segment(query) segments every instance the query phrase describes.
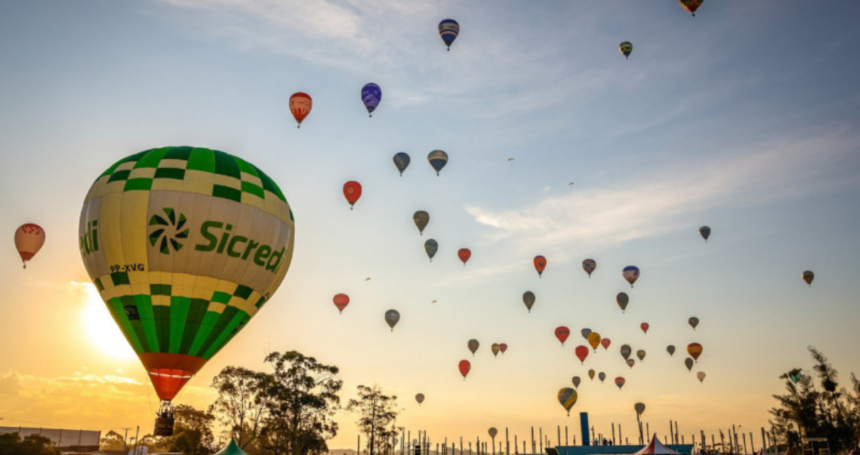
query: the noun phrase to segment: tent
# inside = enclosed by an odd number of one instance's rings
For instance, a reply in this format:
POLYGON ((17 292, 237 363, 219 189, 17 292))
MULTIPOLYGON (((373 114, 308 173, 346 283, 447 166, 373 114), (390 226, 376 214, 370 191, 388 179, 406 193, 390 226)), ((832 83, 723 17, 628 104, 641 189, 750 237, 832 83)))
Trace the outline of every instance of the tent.
POLYGON ((215 454, 217 455, 248 455, 236 444, 234 439, 231 439, 230 443, 226 447, 220 451, 215 454))
POLYGON ((650 443, 642 449, 635 453, 634 455, 670 455, 668 454, 678 455, 678 452, 674 451, 663 445, 657 438, 654 434, 650 443))

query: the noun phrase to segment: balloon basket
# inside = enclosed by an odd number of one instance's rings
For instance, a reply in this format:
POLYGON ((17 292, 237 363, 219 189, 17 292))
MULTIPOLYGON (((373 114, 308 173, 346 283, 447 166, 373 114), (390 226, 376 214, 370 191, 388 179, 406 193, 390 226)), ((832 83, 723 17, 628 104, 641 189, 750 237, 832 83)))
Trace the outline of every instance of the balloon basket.
POLYGON ((169 401, 164 400, 161 404, 158 411, 153 434, 155 436, 173 436, 174 432, 174 416, 173 409, 169 401))

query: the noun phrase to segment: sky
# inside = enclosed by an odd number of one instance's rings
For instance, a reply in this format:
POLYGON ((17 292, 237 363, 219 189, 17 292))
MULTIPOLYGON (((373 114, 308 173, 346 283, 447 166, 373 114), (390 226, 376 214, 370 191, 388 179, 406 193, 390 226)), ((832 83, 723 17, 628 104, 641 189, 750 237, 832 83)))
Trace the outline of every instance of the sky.
MULTIPOLYGON (((228 364, 266 371, 266 353, 295 350, 340 368, 345 402, 362 383, 399 396, 401 426, 427 431, 433 441, 484 438, 491 425, 525 438, 533 425, 555 438, 556 426, 578 428, 577 412, 588 412, 597 433, 608 434, 614 422, 632 439, 637 401, 647 405, 643 419, 661 437, 676 419, 682 434, 715 433, 734 424, 758 437, 786 370, 811 367, 807 345, 826 354, 845 380, 859 370, 856 283, 860 213, 860 92, 856 84, 859 4, 793 1, 705 2, 693 18, 675 2, 487 2, 363 0, 292 2, 270 0, 0 1, 0 205, 8 241, 0 243, 0 282, 5 293, 0 312, 0 415, 2 425, 150 431, 158 402, 144 371, 90 282, 78 250, 77 229, 82 203, 92 181, 119 158, 166 144, 210 147, 243 157, 269 174, 286 194, 296 219, 295 252, 286 280, 258 317, 191 380, 175 401, 205 408, 215 398, 210 379, 228 364), (24 271, 12 241, 16 227, 31 221, 45 227, 48 242, 24 271), (583 366, 572 353, 585 326, 613 340, 609 349, 590 354, 583 366), (288 110, 288 97, 299 90, 314 97, 313 111, 298 130, 288 110), (584 378, 570 418, 555 396, 576 374, 584 378), (382 86, 382 104, 369 119, 358 94, 368 81, 382 86), (458 20, 462 32, 448 53, 435 30, 440 19, 458 20), (618 351, 622 343, 649 352, 645 360, 628 369, 618 351), (346 180, 360 181, 365 191, 351 212, 341 190, 346 180), (451 159, 438 178, 424 158, 433 149, 445 150, 451 159), (699 341, 705 350, 691 373, 683 365, 685 345, 699 341), (632 263, 643 271, 633 290, 621 277, 621 269, 632 263), (415 210, 427 210, 432 218, 422 237, 411 221, 415 210), (403 150, 413 162, 401 178, 390 158, 403 150), (392 332, 382 318, 386 309, 399 309, 402 319, 392 332), (439 252, 431 264, 422 248, 427 237, 439 241, 439 252), (341 316, 330 299, 343 291, 352 300, 341 316), (548 267, 540 279, 531 264, 535 254, 547 257, 548 267), (562 324, 573 332, 563 348, 552 332, 562 324), (494 341, 509 344, 507 353, 494 358, 488 349, 494 341), (587 257, 599 264, 590 280, 579 264, 587 257), (530 314, 520 298, 529 289, 538 296, 530 314), (621 290, 631 295, 623 315, 614 300, 621 290), (473 363, 465 382, 456 368, 462 358, 473 363), (620 41, 635 45, 628 61, 617 51, 620 41), (607 373, 606 384, 586 377, 589 368, 607 373), (461 246, 473 251, 466 267, 456 257, 461 246), (465 345, 472 337, 482 344, 474 358, 465 345), (697 234, 702 224, 714 229, 708 243, 697 234), (810 288, 799 277, 805 269, 817 275, 810 288), (616 375, 627 378, 622 391, 611 384, 616 375), (686 324, 691 315, 702 320, 696 331, 686 324), (427 396, 420 408, 412 397, 419 392, 427 396)), ((357 416, 343 411, 333 448, 355 447, 357 416)))

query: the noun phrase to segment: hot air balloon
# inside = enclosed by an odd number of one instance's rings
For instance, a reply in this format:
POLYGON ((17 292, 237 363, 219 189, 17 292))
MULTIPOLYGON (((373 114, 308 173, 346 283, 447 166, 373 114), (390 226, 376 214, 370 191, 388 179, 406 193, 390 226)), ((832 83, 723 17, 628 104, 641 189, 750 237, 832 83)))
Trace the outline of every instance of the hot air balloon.
POLYGON ((349 203, 352 211, 354 204, 360 199, 362 192, 362 187, 359 182, 353 181, 349 181, 344 184, 343 188, 343 192, 344 196, 349 203))
POLYGON ((561 388, 558 393, 558 398, 559 402, 567 412, 568 417, 569 415, 569 410, 573 407, 577 400, 577 392, 572 388, 561 388))
POLYGON ((260 169, 239 158, 220 151, 189 147, 165 147, 146 151, 124 158, 106 170, 92 185, 82 207, 79 230, 81 256, 88 273, 117 324, 143 364, 161 401, 156 435, 172 435, 172 412, 170 403, 183 386, 250 321, 278 289, 289 268, 293 254, 295 226, 289 204, 275 182, 260 169))
POLYGON ((584 271, 588 274, 589 278, 593 272, 596 268, 596 261, 592 259, 587 259, 582 262, 582 267, 584 271))
POLYGON ((692 14, 693 18, 695 16, 695 12, 698 8, 703 2, 705 0, 678 0, 682 7, 692 14))
POLYGON ((581 336, 584 338, 582 339, 588 340, 589 335, 593 332, 592 331, 590 328, 585 328, 581 329, 581 336))
POLYGON ((620 351, 621 355, 626 361, 630 356, 632 352, 632 348, 629 345, 625 344, 621 346, 620 351))
POLYGON ((606 377, 606 374, 604 372, 600 372, 598 375, 599 380, 603 383, 606 377))
POLYGON ((641 416, 644 413, 645 409, 645 404, 640 402, 639 402, 634 405, 634 410, 635 410, 637 414, 641 416))
POLYGON ((616 297, 616 301, 619 307, 621 308, 623 313, 624 313, 629 303, 629 297, 626 293, 622 292, 619 292, 616 297))
POLYGON ((578 376, 574 376, 573 375, 572 382, 575 388, 578 388, 581 382, 581 378, 578 376))
POLYGON ((685 359, 685 364, 688 369, 690 372, 694 365, 694 360, 691 358, 689 357, 685 359))
POLYGON ((587 338, 589 343, 594 350, 594 352, 597 352, 597 348, 600 344, 601 342, 601 338, 600 334, 596 332, 593 332, 589 334, 587 338))
POLYGON ((591 369, 588 372, 589 379, 593 381, 593 380, 595 376, 595 370, 591 369))
POLYGON ((340 293, 334 296, 333 299, 334 304, 337 308, 341 314, 344 308, 346 308, 350 301, 349 297, 345 294, 340 293))
POLYGON ((289 98, 289 108, 291 112, 298 124, 297 128, 300 128, 300 125, 304 119, 308 116, 312 108, 312 100, 310 96, 302 92, 296 92, 289 98))
POLYGON ((444 168, 448 161, 448 157, 447 153, 441 150, 433 150, 428 156, 428 161, 437 173, 437 176, 439 176, 439 172, 444 168))
POLYGON ((623 269, 622 274, 625 280, 629 282, 632 288, 634 283, 636 282, 640 275, 640 271, 638 267, 634 266, 628 266, 623 269))
POLYGON ((578 359, 584 364, 584 361, 587 357, 589 353, 587 347, 585 346, 580 345, 575 348, 575 354, 578 359))
POLYGON ((632 368, 635 364, 635 360, 633 359, 627 359, 626 362, 628 366, 632 369, 632 368))
POLYGON ((804 271, 802 274, 802 278, 811 288, 811 284, 814 279, 814 273, 811 271, 804 271))
POLYGON ((546 268, 547 262, 544 256, 538 255, 533 259, 534 266, 537 271, 539 275, 539 277, 542 277, 542 274, 545 268, 546 268))
POLYGON ((420 210, 415 212, 413 216, 413 220, 416 226, 419 230, 419 234, 423 236, 423 231, 426 227, 429 222, 430 218, 429 214, 426 211, 420 210))
POLYGON ((494 427, 492 427, 488 429, 488 433, 491 438, 495 438, 495 437, 497 434, 498 433, 496 428, 494 427))
POLYGON ((644 322, 640 324, 640 327, 643 332, 647 334, 647 332, 650 326, 647 322, 644 322))
POLYGON ((534 293, 530 291, 526 291, 523 295, 523 301, 529 312, 533 306, 535 302, 536 297, 534 293))
POLYGON ((711 233, 711 228, 707 226, 701 226, 699 230, 700 235, 701 235, 706 242, 706 244, 711 233))
POLYGON ((458 256, 461 261, 462 260, 464 267, 471 256, 471 251, 467 248, 461 248, 458 252, 458 256))
POLYGON ((470 372, 471 366, 470 362, 467 360, 461 360, 459 363, 458 367, 460 372, 464 379, 465 380, 469 372, 470 372))
POLYGON ((697 373, 697 377, 701 384, 703 382, 706 376, 706 373, 701 371, 697 373))
POLYGON ((495 358, 496 357, 500 351, 500 345, 496 343, 493 343, 491 346, 491 350, 495 358))
POLYGON ((646 351, 641 349, 636 351, 638 352, 636 353, 637 357, 640 361, 643 361, 646 355, 646 351))
POLYGON ((692 343, 688 345, 687 350, 688 354, 697 362, 697 361, 703 350, 702 344, 697 343, 692 343))
POLYGON ((505 343, 500 343, 499 345, 499 349, 503 356, 509 346, 505 343))
POLYGON ((555 329, 555 335, 557 339, 562 343, 562 347, 569 336, 570 332, 569 328, 562 326, 560 326, 555 329))
POLYGON ((386 323, 390 326, 392 333, 393 329, 400 319, 400 315, 398 311, 393 309, 389 310, 385 313, 385 319, 386 323))
POLYGON ((699 324, 699 319, 696 317, 690 317, 688 320, 689 325, 695 330, 696 328, 699 324))
POLYGON ((626 382, 624 378, 622 377, 616 377, 614 383, 615 381, 616 386, 621 390, 625 383, 626 382))
POLYGON ((668 345, 666 349, 670 356, 673 356, 675 351, 676 350, 674 345, 668 345))
POLYGON ((438 242, 433 239, 428 239, 425 243, 424 248, 425 246, 425 251, 429 258, 432 263, 432 259, 438 250, 438 242))
POLYGON ((478 349, 480 345, 479 341, 475 339, 470 339, 467 344, 468 348, 473 354, 474 357, 474 355, 478 349))
POLYGON ((410 163, 411 159, 410 159, 409 155, 404 152, 399 152, 393 156, 393 160, 394 164, 398 170, 401 177, 403 173, 406 169, 410 163))
MULTIPOLYGON (((28 223, 21 226, 16 230, 14 238, 15 244, 23 263, 23 268, 26 268, 26 262, 32 259, 36 253, 40 250, 46 240, 45 231, 38 225, 32 223, 28 223)), ((82 253, 86 249, 98 248, 98 245, 91 242, 97 242, 98 225, 95 225, 88 228, 87 235, 81 237, 80 242, 80 246, 82 253)))
POLYGON ((361 89, 361 100, 368 112, 370 117, 381 101, 382 94, 381 89, 376 83, 368 83, 361 89))
POLYGON ((629 59, 629 55, 632 53, 633 47, 632 43, 628 41, 623 41, 619 46, 619 50, 625 57, 629 59))
POLYGON ((515 162, 515 158, 511 158, 513 157, 507 159, 507 160, 510 164, 512 167, 514 160, 515 162))
POLYGON ((450 47, 459 34, 459 26, 458 22, 452 19, 445 19, 440 22, 438 26, 438 32, 444 43, 446 44, 448 51, 450 51, 450 47))
POLYGON ((610 346, 611 342, 612 341, 608 338, 603 338, 601 341, 601 345, 603 346, 605 350, 610 346))
POLYGON ((425 398, 425 396, 421 393, 417 393, 419 394, 416 394, 415 398, 419 405, 420 406, 423 402, 425 398))

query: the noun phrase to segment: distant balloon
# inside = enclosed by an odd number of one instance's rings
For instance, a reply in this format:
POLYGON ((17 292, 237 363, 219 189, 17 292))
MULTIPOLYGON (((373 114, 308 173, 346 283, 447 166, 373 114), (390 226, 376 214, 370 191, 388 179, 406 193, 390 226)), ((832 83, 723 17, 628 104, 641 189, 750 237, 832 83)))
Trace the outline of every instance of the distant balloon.
POLYGON ((616 377, 614 382, 619 389, 622 389, 626 381, 625 380, 623 377, 616 377))
POLYGON ((581 329, 581 336, 584 338, 582 339, 588 340, 589 335, 593 332, 592 331, 590 328, 585 328, 581 329))
POLYGON ((361 100, 368 112, 370 117, 381 101, 382 95, 381 89, 376 83, 368 83, 361 89, 361 100))
POLYGON ((371 282, 371 278, 369 277, 368 277, 365 279, 365 283, 369 282, 370 280, 371 282))
POLYGON ((432 257, 434 257, 438 250, 438 242, 433 239, 428 239, 425 243, 424 248, 425 246, 425 251, 429 258, 432 263, 432 257))
POLYGON ((698 8, 703 2, 705 0, 678 0, 682 7, 692 14, 693 18, 695 16, 695 12, 698 8))
POLYGON ((599 333, 595 332, 593 332, 588 335, 588 341, 591 346, 594 350, 594 352, 597 352, 597 347, 600 346, 601 341, 601 337, 599 333))
POLYGON ((411 160, 409 155, 404 152, 399 152, 393 156, 393 161, 401 176, 408 166, 411 160))
POLYGON ((471 366, 470 362, 467 360, 461 360, 459 363, 458 367, 460 372, 464 379, 465 380, 469 372, 470 372, 471 366))
POLYGON ((701 384, 702 381, 703 382, 706 376, 706 373, 702 371, 701 371, 697 373, 697 377, 701 384))
POLYGON ((445 19, 440 22, 438 26, 438 32, 444 43, 446 44, 448 51, 450 51, 450 47, 457 37, 459 33, 459 26, 458 22, 452 19, 445 19))
POLYGON ((587 347, 585 346, 580 345, 575 348, 575 354, 578 359, 584 364, 584 360, 588 357, 589 352, 587 347))
POLYGON ((634 405, 634 409, 638 415, 642 415, 644 413, 645 409, 645 404, 640 402, 639 402, 634 405))
POLYGON ((639 267, 634 266, 628 266, 623 269, 622 274, 625 280, 629 282, 632 288, 634 283, 638 280, 640 273, 639 267))
POLYGON ((567 339, 569 337, 570 331, 567 327, 561 326, 560 326, 555 329, 555 335, 557 339, 561 342, 562 346, 564 346, 564 343, 567 339))
POLYGON ((571 188, 574 186, 574 182, 570 182, 568 185, 570 189, 571 188))
POLYGON ((626 360, 627 365, 631 368, 635 365, 635 360, 631 358, 626 360))
POLYGON ((606 377, 606 374, 604 372, 600 372, 598 375, 599 380, 603 383, 606 377))
POLYGON ((400 319, 400 313, 396 310, 388 310, 385 314, 385 319, 386 323, 390 326, 392 333, 393 329, 400 319))
POLYGON ((543 256, 539 255, 534 258, 533 262, 535 268, 539 274, 539 277, 542 277, 542 274, 546 267, 547 263, 546 258, 543 256))
POLYGON ((564 388, 558 391, 558 398, 559 402, 567 412, 568 416, 571 408, 573 407, 577 400, 577 392, 572 388, 564 388))
POLYGON ((647 351, 639 349, 636 354, 640 361, 643 361, 646 355, 646 352, 647 351))
POLYGON ((692 343, 688 345, 687 350, 688 354, 697 362, 697 361, 703 350, 702 344, 697 343, 692 343))
POLYGON ((629 301, 629 297, 626 293, 622 292, 619 292, 616 297, 616 301, 618 305, 622 310, 622 312, 625 312, 627 305, 628 307, 629 301))
MULTIPOLYGON (((31 223, 21 225, 16 231, 14 238, 15 244, 23 263, 25 269, 27 261, 31 260, 44 244, 46 238, 44 230, 38 225, 31 223)), ((92 239, 96 239, 95 229, 93 229, 92 239)), ((81 248, 83 251, 84 247, 82 242, 81 248)))
POLYGON ((458 256, 465 266, 467 262, 471 256, 471 251, 467 248, 461 248, 458 252, 458 256))
POLYGON ((299 129, 302 122, 308 115, 312 108, 312 100, 310 96, 302 92, 296 92, 289 98, 289 108, 291 112, 298 124, 299 129))
POLYGON ((605 350, 610 346, 611 342, 612 341, 608 338, 603 338, 601 341, 601 345, 603 346, 605 350))
POLYGON ((505 343, 500 343, 499 345, 499 349, 503 356, 509 346, 505 343))
POLYGON ((419 230, 420 235, 423 235, 423 231, 429 223, 430 217, 426 211, 420 210, 415 212, 413 216, 413 220, 416 226, 419 230))
POLYGON ((428 161, 432 167, 436 170, 438 176, 440 171, 444 168, 448 161, 448 157, 447 153, 441 150, 433 150, 428 156, 428 161))
POLYGON ((581 378, 578 376, 573 376, 572 381, 573 384, 575 388, 579 388, 579 386, 581 382, 581 378))
POLYGON ((500 345, 497 343, 493 343, 491 346, 491 350, 495 358, 496 357, 500 351, 500 345))
POLYGON ((536 297, 534 293, 530 291, 526 291, 523 295, 523 301, 529 312, 535 303, 536 297))
POLYGON ((699 324, 699 319, 696 317, 690 317, 688 320, 689 325, 695 330, 696 328, 699 324))
POLYGON ((420 406, 423 402, 425 398, 425 397, 422 393, 418 393, 415 397, 415 398, 419 405, 420 406))
POLYGON ((349 203, 352 211, 354 204, 360 199, 362 192, 362 187, 359 182, 353 181, 349 181, 344 184, 343 188, 343 192, 344 196, 349 203))
POLYGON ((802 278, 811 288, 811 284, 814 279, 814 273, 811 271, 804 271, 802 274, 802 278))
POLYGON ((510 164, 512 167, 514 160, 515 162, 515 158, 508 158, 507 160, 510 164))
POLYGON ((644 322, 640 324, 640 327, 643 332, 647 334, 647 332, 650 326, 647 322, 644 322))
POLYGON ((694 365, 694 360, 691 358, 689 357, 685 359, 685 364, 688 369, 690 372, 694 365))
POLYGON ((350 301, 349 297, 345 294, 340 294, 334 295, 333 300, 334 304, 337 308, 341 314, 344 309, 346 308, 350 301))
POLYGON ((468 348, 473 354, 474 357, 474 355, 478 349, 480 345, 479 341, 475 339, 470 339, 467 344, 468 348))
POLYGON ((492 427, 488 429, 488 433, 491 438, 495 438, 495 437, 497 434, 497 429, 494 427, 492 427))
POLYGON ((628 41, 623 41, 619 46, 619 51, 626 57, 624 58, 629 58, 629 56, 632 52, 633 48, 633 44, 628 41))
POLYGON ((595 260, 591 259, 585 259, 582 263, 582 267, 584 271, 588 274, 589 278, 593 272, 596 268, 597 265, 595 260))
POLYGON ((670 356, 673 356, 676 349, 674 345, 668 345, 666 349, 670 356))
POLYGON ((595 370, 591 369, 588 371, 588 375, 591 381, 592 380, 593 380, 595 376, 595 370))
POLYGON ((707 226, 701 226, 699 230, 700 235, 701 235, 706 242, 706 244, 711 233, 711 228, 707 226))
POLYGON ((632 349, 629 345, 625 344, 621 346, 620 351, 620 352, 622 356, 625 360, 629 359, 629 358, 632 353, 632 349))

